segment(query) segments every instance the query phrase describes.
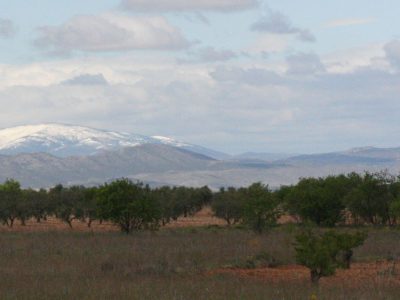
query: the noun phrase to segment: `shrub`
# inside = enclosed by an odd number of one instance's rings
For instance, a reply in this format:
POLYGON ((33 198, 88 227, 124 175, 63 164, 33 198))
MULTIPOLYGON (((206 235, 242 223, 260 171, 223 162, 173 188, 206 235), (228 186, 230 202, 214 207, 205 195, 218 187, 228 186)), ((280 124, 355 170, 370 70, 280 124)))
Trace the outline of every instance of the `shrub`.
POLYGON ((0 185, 0 218, 3 224, 5 224, 10 227, 12 227, 16 218, 18 217, 20 209, 19 210, 18 204, 22 197, 22 191, 19 182, 14 180, 8 179, 4 184, 0 185))
POLYGON ((334 274, 337 268, 350 268, 350 261, 353 253, 352 249, 361 245, 362 245, 366 237, 366 234, 362 233, 351 234, 347 233, 340 234, 333 231, 329 231, 321 235, 308 230, 296 236, 296 244, 295 248, 296 252, 296 259, 298 263, 305 266, 310 269, 311 280, 313 283, 317 283, 321 277, 329 276, 334 274))
POLYGON ((243 210, 244 202, 243 195, 235 188, 231 187, 226 190, 223 188, 217 193, 214 196, 212 202, 212 209, 216 217, 223 219, 227 222, 228 225, 236 224, 242 219, 243 215, 243 210))
POLYGON ((343 220, 343 211, 345 207, 342 200, 347 191, 347 184, 345 176, 332 176, 325 178, 309 178, 303 179, 295 186, 290 188, 286 188, 286 192, 284 196, 287 203, 288 210, 293 214, 300 216, 303 220, 312 222, 320 226, 325 226, 332 227, 343 220))
POLYGON ((161 211, 157 201, 156 201, 152 195, 149 187, 145 186, 141 183, 133 183, 127 179, 121 179, 105 185, 99 189, 98 202, 98 211, 100 218, 110 220, 119 226, 122 232, 129 233, 133 230, 148 229, 158 229, 161 216, 161 211))
POLYGON ((257 233, 261 233, 272 226, 276 225, 278 217, 280 216, 280 212, 278 209, 278 203, 277 199, 267 186, 260 183, 255 183, 248 188, 244 190, 244 196, 246 201, 244 207, 244 223, 246 224, 257 233))

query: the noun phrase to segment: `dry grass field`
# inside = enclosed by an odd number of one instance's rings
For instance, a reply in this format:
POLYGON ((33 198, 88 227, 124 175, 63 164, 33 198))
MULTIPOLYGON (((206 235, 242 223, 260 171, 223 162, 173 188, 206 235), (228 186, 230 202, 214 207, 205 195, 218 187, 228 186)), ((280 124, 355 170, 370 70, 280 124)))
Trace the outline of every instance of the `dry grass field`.
POLYGON ((67 225, 52 219, 42 223, 29 222, 27 226, 16 225, 12 230, 1 226, 0 243, 0 299, 400 299, 400 232, 396 229, 371 229, 369 237, 363 246, 355 251, 355 262, 350 270, 338 270, 335 276, 322 279, 318 288, 310 283, 308 270, 295 264, 293 245, 293 225, 283 225, 263 235, 258 235, 243 229, 220 226, 225 223, 213 217, 208 209, 191 218, 180 220, 157 232, 136 232, 129 236, 122 234, 111 224, 95 224, 91 230, 84 223, 74 222, 72 231, 67 225), (272 267, 262 266, 246 267, 247 262, 261 253, 267 253, 277 264, 272 267))

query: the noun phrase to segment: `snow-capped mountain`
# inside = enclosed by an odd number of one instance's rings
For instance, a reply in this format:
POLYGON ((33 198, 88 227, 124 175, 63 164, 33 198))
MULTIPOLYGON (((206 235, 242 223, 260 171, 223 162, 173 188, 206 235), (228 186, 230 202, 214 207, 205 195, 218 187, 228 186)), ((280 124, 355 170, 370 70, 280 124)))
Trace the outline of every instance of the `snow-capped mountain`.
POLYGON ((59 157, 76 156, 92 155, 105 150, 111 150, 126 147, 133 147, 146 144, 163 144, 180 148, 215 158, 222 158, 225 154, 202 147, 181 142, 167 137, 157 136, 152 137, 129 133, 100 130, 81 126, 58 124, 42 124, 38 125, 33 125, 21 126, 0 130, 0 154, 9 155, 24 153, 48 153, 59 157))

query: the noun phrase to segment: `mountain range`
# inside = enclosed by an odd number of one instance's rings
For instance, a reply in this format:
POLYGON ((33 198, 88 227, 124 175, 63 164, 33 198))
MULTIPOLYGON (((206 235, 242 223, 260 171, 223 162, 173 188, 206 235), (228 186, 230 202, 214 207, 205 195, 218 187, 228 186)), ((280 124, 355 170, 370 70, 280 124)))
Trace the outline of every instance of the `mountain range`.
POLYGON ((0 130, 0 181, 10 178, 18 179, 24 187, 48 187, 60 183, 68 185, 74 184, 95 185, 117 178, 126 177, 148 183, 154 186, 164 185, 207 186, 216 189, 223 186, 245 186, 257 181, 261 181, 273 187, 295 183, 300 177, 323 176, 340 173, 388 170, 393 173, 400 172, 400 148, 377 148, 371 147, 357 148, 346 151, 307 155, 300 155, 265 153, 246 153, 234 156, 203 147, 160 136, 146 136, 135 134, 100 130, 79 126, 56 124, 42 124, 16 127, 0 130))
POLYGON ((159 136, 147 136, 123 132, 108 131, 73 125, 59 124, 40 124, 38 125, 31 125, 8 128, 0 130, 0 154, 4 154, 8 155, 24 153, 37 153, 41 152, 50 154, 61 157, 93 155, 104 150, 113 150, 125 147, 133 147, 146 144, 164 144, 202 154, 219 159, 227 158, 226 154, 199 146, 194 145, 178 141, 167 137, 159 136))

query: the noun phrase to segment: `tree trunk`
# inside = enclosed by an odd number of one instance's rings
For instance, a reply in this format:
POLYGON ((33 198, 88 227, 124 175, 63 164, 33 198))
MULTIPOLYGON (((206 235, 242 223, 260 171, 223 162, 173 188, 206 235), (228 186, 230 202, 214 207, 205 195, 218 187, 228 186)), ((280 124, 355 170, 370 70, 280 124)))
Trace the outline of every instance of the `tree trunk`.
POLYGON ((69 226, 71 230, 73 228, 72 225, 72 220, 68 219, 67 218, 66 222, 69 226))
POLYGON ((311 276, 311 282, 314 284, 318 284, 319 282, 319 280, 321 277, 320 271, 319 273, 317 270, 311 270, 310 274, 311 276))
POLYGON ((344 268, 346 269, 350 269, 351 261, 351 259, 353 255, 353 251, 351 250, 347 250, 346 252, 345 250, 342 256, 343 258, 344 268))
POLYGON ((131 230, 131 222, 129 221, 124 221, 126 222, 121 222, 120 224, 120 228, 123 233, 129 234, 131 230))

